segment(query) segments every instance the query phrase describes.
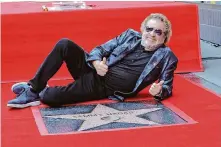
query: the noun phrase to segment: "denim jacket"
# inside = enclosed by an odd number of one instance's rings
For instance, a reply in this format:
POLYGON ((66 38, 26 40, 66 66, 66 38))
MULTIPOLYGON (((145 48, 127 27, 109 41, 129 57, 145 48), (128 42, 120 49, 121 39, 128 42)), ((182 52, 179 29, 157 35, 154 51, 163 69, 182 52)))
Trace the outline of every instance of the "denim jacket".
MULTIPOLYGON (((146 65, 143 71, 137 81, 134 87, 133 91, 126 93, 119 91, 115 91, 113 96, 109 96, 108 98, 116 100, 123 101, 127 97, 131 97, 136 95, 140 91, 157 80, 164 80, 162 91, 159 96, 154 96, 155 99, 160 101, 171 96, 172 94, 174 72, 177 66, 178 60, 174 54, 169 47, 164 46, 157 49, 153 55, 150 60, 146 65)), ((124 32, 118 36, 101 45, 96 47, 88 54, 86 54, 86 60, 88 65, 92 68, 94 68, 90 61, 99 60, 101 61, 104 57, 108 58, 106 63, 108 67, 112 66, 126 56, 126 55, 134 50, 136 45, 141 42, 141 34, 133 29, 129 29, 124 32)))

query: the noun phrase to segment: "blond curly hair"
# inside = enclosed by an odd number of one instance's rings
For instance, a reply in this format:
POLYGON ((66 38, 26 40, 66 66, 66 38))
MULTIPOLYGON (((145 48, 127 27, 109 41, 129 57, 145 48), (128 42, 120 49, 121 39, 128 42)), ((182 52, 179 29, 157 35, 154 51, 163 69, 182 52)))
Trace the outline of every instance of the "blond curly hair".
POLYGON ((143 32, 145 28, 147 22, 151 19, 157 19, 161 20, 164 24, 166 29, 165 33, 164 31, 166 37, 164 41, 164 44, 167 44, 169 41, 172 35, 172 32, 171 23, 166 16, 160 13, 152 13, 148 16, 147 16, 141 24, 141 32, 143 32))

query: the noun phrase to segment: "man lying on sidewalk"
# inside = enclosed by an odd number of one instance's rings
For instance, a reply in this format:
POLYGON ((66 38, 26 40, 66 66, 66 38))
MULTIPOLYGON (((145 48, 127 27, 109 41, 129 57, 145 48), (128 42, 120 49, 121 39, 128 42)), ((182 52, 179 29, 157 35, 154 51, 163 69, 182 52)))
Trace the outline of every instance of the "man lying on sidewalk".
POLYGON ((155 13, 146 17, 141 26, 141 34, 135 30, 129 29, 118 36, 95 48, 88 54, 79 46, 70 40, 66 39, 60 39, 42 64, 33 78, 27 83, 24 82, 13 85, 11 90, 17 95, 15 99, 9 101, 7 105, 8 107, 22 108, 39 105, 41 100, 41 102, 50 106, 59 106, 74 103, 107 98, 122 101, 126 98, 135 96, 140 91, 152 83, 149 92, 155 99, 160 101, 171 96, 172 94, 174 71, 177 66, 178 60, 169 47, 166 46, 170 38, 172 33, 170 21, 163 14, 155 13), (59 69, 63 63, 64 61, 68 69, 75 81, 65 86, 60 86, 50 87, 46 86, 48 81, 59 69))

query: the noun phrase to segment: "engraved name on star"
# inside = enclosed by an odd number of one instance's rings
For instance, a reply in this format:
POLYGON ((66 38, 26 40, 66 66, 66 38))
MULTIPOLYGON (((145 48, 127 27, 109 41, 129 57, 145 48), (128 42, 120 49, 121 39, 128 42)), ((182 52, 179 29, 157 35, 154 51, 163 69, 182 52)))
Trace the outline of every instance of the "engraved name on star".
POLYGON ((150 108, 146 109, 130 110, 123 111, 117 110, 101 104, 99 104, 91 111, 93 112, 82 114, 75 114, 63 115, 49 116, 45 116, 43 117, 54 118, 71 119, 84 120, 84 121, 77 131, 82 131, 90 129, 96 127, 114 122, 131 123, 139 124, 156 125, 160 125, 160 124, 155 122, 138 117, 138 115, 149 113, 155 111, 162 109, 163 108, 150 108))

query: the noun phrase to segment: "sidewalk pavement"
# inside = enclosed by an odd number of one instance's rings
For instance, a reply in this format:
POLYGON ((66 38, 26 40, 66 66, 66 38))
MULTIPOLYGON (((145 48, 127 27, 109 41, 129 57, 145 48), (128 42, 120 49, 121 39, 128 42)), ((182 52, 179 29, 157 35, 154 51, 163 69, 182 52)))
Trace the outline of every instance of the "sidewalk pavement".
POLYGON ((199 81, 200 78, 200 84, 204 87, 211 90, 216 93, 220 95, 221 95, 221 46, 218 46, 218 47, 213 44, 206 41, 201 40, 200 42, 201 48, 201 54, 204 68, 204 72, 198 72, 186 74, 184 74, 182 75, 188 79, 191 79, 192 81, 196 81, 196 77, 199 81))

